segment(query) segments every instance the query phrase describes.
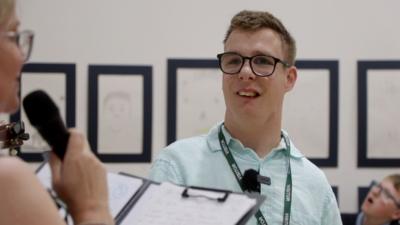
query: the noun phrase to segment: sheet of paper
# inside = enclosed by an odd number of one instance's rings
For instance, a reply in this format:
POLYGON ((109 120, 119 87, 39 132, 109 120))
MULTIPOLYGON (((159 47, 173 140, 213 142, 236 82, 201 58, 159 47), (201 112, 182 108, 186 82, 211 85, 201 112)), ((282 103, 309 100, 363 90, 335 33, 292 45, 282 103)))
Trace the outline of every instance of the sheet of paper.
MULTIPOLYGON (((109 198, 109 202, 112 216, 115 217, 122 209, 135 193, 136 193, 143 183, 141 179, 123 175, 108 172, 107 176, 108 182, 109 198)), ((51 189, 51 174, 49 166, 47 162, 40 170, 37 174, 37 176, 46 189, 49 188, 51 189)))
POLYGON ((183 198, 181 195, 185 188, 168 183, 163 183, 160 185, 151 185, 133 207, 121 224, 124 225, 146 225, 150 224, 155 225, 185 225, 190 224, 194 225, 198 224, 207 225, 234 225, 256 204, 256 200, 249 198, 245 195, 234 194, 230 194, 225 202, 219 202, 215 200, 210 200, 209 198, 221 197, 221 193, 215 192, 196 190, 190 189, 189 194, 193 196, 203 195, 209 197, 195 197, 183 198))
POLYGON ((135 193, 136 193, 143 183, 143 180, 136 178, 118 174, 108 172, 108 181, 109 197, 111 213, 114 218, 122 209, 135 193))

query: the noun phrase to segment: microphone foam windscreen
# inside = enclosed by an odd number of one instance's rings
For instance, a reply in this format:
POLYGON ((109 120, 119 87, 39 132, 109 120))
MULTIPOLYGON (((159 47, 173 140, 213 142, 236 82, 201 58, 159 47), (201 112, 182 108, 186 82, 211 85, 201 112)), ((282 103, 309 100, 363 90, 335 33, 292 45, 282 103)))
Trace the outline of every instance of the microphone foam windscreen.
POLYGON ((257 182, 257 177, 259 173, 255 170, 253 169, 249 169, 244 172, 244 174, 242 178, 242 184, 245 190, 250 191, 254 191, 259 192, 260 190, 260 185, 258 181, 257 182))
POLYGON ((55 117, 59 116, 59 112, 58 108, 49 96, 45 92, 41 90, 37 90, 27 95, 23 100, 23 105, 28 118, 31 124, 36 127, 39 126, 39 127, 55 117))
POLYGON ((52 148, 59 157, 63 159, 65 153, 69 138, 69 133, 61 117, 57 106, 52 100, 44 91, 39 90, 31 93, 26 96, 23 101, 23 105, 28 118, 30 122, 38 131, 43 138, 52 148))

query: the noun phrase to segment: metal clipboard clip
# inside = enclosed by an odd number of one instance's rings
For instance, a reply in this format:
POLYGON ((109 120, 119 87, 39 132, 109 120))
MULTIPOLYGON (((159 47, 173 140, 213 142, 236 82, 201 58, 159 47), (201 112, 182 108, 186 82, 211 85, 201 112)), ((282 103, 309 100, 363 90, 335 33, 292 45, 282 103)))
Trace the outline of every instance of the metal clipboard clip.
POLYGON ((230 193, 230 191, 226 191, 213 189, 197 187, 186 187, 182 193, 182 195, 181 193, 182 198, 204 198, 210 200, 216 201, 221 203, 226 201, 227 198, 230 193), (190 188, 191 189, 196 192, 194 193, 189 193, 190 188), (216 197, 217 194, 223 194, 223 196, 221 197, 216 197), (211 193, 214 192, 212 195, 208 195, 208 193, 211 193))

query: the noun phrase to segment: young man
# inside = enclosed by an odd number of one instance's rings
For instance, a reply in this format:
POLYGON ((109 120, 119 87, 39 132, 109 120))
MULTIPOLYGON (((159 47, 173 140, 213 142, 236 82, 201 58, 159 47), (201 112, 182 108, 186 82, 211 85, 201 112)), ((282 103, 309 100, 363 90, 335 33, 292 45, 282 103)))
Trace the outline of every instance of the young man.
POLYGON ((356 225, 379 225, 400 224, 400 174, 393 174, 386 177, 379 183, 373 182, 370 190, 361 207, 362 212, 358 216, 356 223, 356 225))
POLYGON ((226 189, 239 192, 247 189, 242 181, 242 175, 246 170, 253 169, 272 180, 270 185, 262 184, 259 190, 266 199, 259 211, 249 224, 277 224, 334 225, 341 224, 340 215, 334 194, 323 172, 303 156, 290 140, 287 134, 281 130, 282 112, 284 95, 294 87, 297 77, 297 70, 294 65, 296 50, 295 41, 280 21, 268 12, 242 11, 233 17, 224 41, 224 52, 218 55, 220 66, 223 73, 223 90, 226 106, 224 122, 218 124, 205 136, 195 137, 175 142, 162 151, 152 168, 150 178, 159 182, 167 181, 183 185, 190 185, 226 189))

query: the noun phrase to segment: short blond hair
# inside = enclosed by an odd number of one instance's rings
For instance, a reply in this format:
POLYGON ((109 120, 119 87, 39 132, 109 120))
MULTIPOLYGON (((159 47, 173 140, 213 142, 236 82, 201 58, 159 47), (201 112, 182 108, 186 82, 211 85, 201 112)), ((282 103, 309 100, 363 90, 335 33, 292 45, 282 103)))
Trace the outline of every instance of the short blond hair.
POLYGON ((283 45, 283 49, 286 59, 289 64, 294 65, 296 54, 296 44, 294 39, 279 19, 272 15, 271 13, 262 11, 253 11, 243 10, 235 15, 231 20, 231 22, 224 39, 223 43, 225 44, 231 33, 235 30, 253 31, 257 31, 264 28, 269 28, 276 32, 281 37, 281 41, 283 45))
POLYGON ((15 7, 15 0, 0 0, 0 26, 4 26, 7 21, 13 12, 13 11, 15 7))
POLYGON ((397 192, 400 193, 400 174, 391 174, 386 177, 385 178, 390 180, 392 183, 397 192))

